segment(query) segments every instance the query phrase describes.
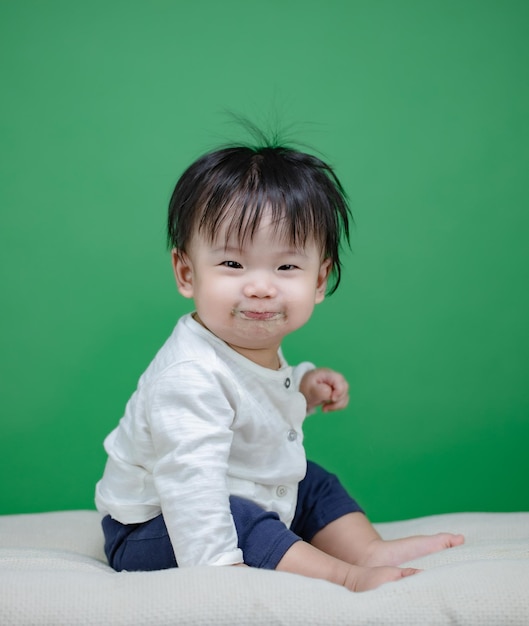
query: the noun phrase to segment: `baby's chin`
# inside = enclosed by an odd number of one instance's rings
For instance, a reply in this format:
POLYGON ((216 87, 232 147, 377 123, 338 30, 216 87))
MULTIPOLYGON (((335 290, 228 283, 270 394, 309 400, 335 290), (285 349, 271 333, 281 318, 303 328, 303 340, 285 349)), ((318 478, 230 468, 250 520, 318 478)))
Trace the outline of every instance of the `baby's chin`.
POLYGON ((238 351, 245 350, 273 350, 277 351, 284 337, 295 329, 290 327, 288 316, 283 313, 269 313, 260 312, 254 315, 234 310, 229 317, 222 323, 217 319, 208 324, 208 320, 201 319, 202 325, 219 338, 238 351))

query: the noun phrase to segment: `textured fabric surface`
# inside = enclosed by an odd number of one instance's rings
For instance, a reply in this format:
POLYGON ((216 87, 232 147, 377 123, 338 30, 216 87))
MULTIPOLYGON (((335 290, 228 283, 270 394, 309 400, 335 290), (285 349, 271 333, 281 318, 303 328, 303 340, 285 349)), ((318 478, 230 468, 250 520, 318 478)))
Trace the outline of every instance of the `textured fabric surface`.
POLYGON ((105 564, 98 514, 91 510, 0 517, 0 623, 5 626, 22 624, 64 626, 101 624, 210 626, 285 625, 299 626, 408 625, 527 626, 529 622, 529 513, 481 513, 444 515, 377 525, 385 538, 444 530, 463 532, 467 540, 465 545, 412 562, 425 570, 422 574, 368 592, 355 594, 328 582, 282 573, 246 568, 197 567, 156 572, 115 573, 105 564))

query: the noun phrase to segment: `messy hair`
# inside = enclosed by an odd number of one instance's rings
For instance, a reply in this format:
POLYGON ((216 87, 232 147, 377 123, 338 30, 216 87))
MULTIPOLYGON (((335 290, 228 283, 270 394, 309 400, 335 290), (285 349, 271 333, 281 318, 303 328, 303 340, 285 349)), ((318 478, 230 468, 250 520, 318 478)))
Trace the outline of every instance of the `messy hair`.
POLYGON ((314 240, 321 248, 323 257, 331 259, 332 267, 329 294, 335 291, 341 279, 341 265, 339 256, 342 240, 349 244, 350 212, 345 192, 333 169, 319 158, 285 146, 269 145, 254 147, 240 145, 222 148, 205 154, 188 167, 178 181, 169 202, 167 242, 169 247, 185 252, 195 231, 214 242, 222 225, 227 239, 235 235, 240 246, 252 238, 264 215, 271 216, 271 222, 281 235, 286 237, 294 247, 302 248, 307 241, 314 240))

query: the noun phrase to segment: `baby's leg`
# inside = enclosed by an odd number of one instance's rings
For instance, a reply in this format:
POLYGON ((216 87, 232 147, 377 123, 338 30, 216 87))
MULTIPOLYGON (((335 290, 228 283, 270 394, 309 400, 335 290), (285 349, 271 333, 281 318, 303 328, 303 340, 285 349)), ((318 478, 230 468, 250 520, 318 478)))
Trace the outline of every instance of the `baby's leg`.
POLYGON ((314 578, 323 579, 344 586, 352 591, 366 591, 377 587, 385 583, 396 581, 420 571, 412 568, 401 569, 396 567, 367 567, 351 564, 336 558, 303 541, 298 541, 288 549, 276 567, 277 571, 284 571, 314 578))
POLYGON ((304 541, 281 522, 277 514, 271 511, 266 511, 256 504, 242 498, 230 496, 231 509, 237 530, 239 546, 243 551, 245 564, 264 569, 274 569, 326 580, 342 585, 352 590, 361 591, 374 588, 384 583, 396 580, 415 573, 415 569, 400 569, 396 567, 364 567, 345 562, 320 550, 304 541))
POLYGON ((463 544, 464 536, 448 533, 441 533, 433 535, 422 535, 387 541, 383 540, 363 513, 356 512, 347 514, 335 520, 316 533, 311 542, 314 547, 345 562, 368 567, 395 566, 425 555, 463 544))

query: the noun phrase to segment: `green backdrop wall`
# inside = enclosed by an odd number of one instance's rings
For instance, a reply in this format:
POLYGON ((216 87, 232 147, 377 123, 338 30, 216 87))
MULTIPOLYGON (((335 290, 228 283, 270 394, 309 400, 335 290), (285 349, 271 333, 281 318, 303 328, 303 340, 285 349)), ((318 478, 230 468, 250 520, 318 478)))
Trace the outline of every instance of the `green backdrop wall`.
POLYGON ((455 511, 529 510, 529 329, 529 80, 529 3, 510 0, 324 0, 209 0, 92 0, 84 2, 2 0, 0 4, 1 111, 0 271, 1 513, 93 507, 93 490, 104 465, 103 438, 117 422, 141 372, 189 304, 174 288, 164 231, 166 205, 176 179, 193 158, 228 139, 246 139, 223 112, 232 109, 264 125, 275 118, 292 127, 292 137, 316 147, 336 168, 350 196, 356 224, 340 290, 318 307, 311 323, 286 341, 285 350, 290 362, 309 359, 345 372, 353 389, 350 407, 339 414, 311 416, 305 429, 308 455, 335 470, 376 521, 455 511))

